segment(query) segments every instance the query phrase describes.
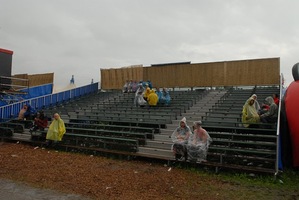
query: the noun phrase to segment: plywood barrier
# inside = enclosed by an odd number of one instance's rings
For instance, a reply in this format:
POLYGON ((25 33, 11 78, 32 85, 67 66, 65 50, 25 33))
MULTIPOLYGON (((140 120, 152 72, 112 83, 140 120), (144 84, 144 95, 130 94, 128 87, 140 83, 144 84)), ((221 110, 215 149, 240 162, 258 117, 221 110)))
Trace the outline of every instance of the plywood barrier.
POLYGON ((29 80, 29 85, 30 87, 35 86, 42 85, 46 84, 53 83, 54 77, 54 73, 47 73, 45 74, 38 74, 30 75, 28 76, 29 80))
POLYGON ((101 88, 104 89, 122 89, 122 88, 126 81, 130 80, 137 81, 143 80, 143 66, 141 65, 133 65, 135 66, 131 66, 122 68, 114 69, 115 68, 109 69, 101 69, 101 88))
POLYGON ((12 85, 16 85, 27 86, 31 87, 41 85, 52 83, 53 85, 54 77, 54 73, 47 73, 43 74, 36 74, 32 75, 24 74, 18 74, 13 76, 13 78, 24 79, 29 81, 23 81, 15 79, 12 80, 12 85))
POLYGON ((155 87, 166 87, 170 88, 175 87, 199 87, 232 86, 277 85, 279 84, 280 68, 280 58, 265 58, 263 59, 242 60, 205 63, 197 63, 193 64, 183 63, 164 65, 159 66, 159 65, 144 67, 140 66, 135 68, 128 68, 128 67, 116 69, 101 69, 101 81, 103 89, 121 89, 123 86, 126 80, 150 80, 155 87), (134 69, 138 74, 133 73, 132 69, 134 69))

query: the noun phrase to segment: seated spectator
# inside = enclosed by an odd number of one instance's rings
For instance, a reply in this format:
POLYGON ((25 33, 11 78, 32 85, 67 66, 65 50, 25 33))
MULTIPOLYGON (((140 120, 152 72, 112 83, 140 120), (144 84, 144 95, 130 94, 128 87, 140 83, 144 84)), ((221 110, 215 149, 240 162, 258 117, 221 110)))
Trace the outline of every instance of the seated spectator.
POLYGON ((254 94, 251 96, 254 100, 254 106, 257 112, 259 112, 261 108, 259 103, 257 99, 257 95, 255 94, 254 94))
POLYGON ((161 92, 159 87, 156 87, 156 93, 158 97, 158 103, 160 103, 160 100, 162 96, 162 90, 161 92))
POLYGON ((141 82, 143 87, 146 88, 148 87, 148 83, 145 81, 140 80, 140 82, 141 82))
POLYGON ((158 96, 155 92, 154 90, 150 90, 150 94, 148 95, 147 99, 149 106, 156 106, 158 102, 158 96))
POLYGON ((127 92, 130 93, 132 92, 133 81, 131 79, 128 83, 127 92))
POLYGON ((160 100, 161 98, 160 103, 167 105, 165 106, 169 106, 171 99, 171 98, 167 89, 165 88, 163 88, 162 94, 160 100))
POLYGON ((145 101, 142 95, 137 95, 135 98, 135 106, 138 107, 138 106, 141 107, 145 107, 147 105, 147 101, 145 101))
POLYGON ((138 85, 136 81, 133 81, 132 86, 132 92, 135 93, 138 87, 138 85))
POLYGON ((266 123, 272 123, 277 122, 278 114, 278 107, 271 96, 270 96, 265 99, 266 104, 269 106, 269 110, 263 114, 260 115, 260 118, 261 122, 266 123))
POLYGON ((147 99, 150 93, 150 88, 148 87, 147 86, 143 96, 145 101, 147 101, 147 99))
POLYGON ((46 138, 47 146, 51 145, 53 143, 57 143, 57 142, 62 140, 64 133, 65 135, 66 130, 64 122, 60 117, 58 113, 55 113, 54 115, 54 119, 50 125, 48 130, 47 133, 46 138))
POLYGON ((254 98, 250 97, 246 102, 244 106, 243 105, 242 116, 242 122, 244 127, 248 127, 252 125, 248 124, 246 123, 258 123, 260 122, 260 118, 257 112, 255 107, 254 106, 254 102, 255 102, 254 98))
POLYGON ((24 120, 25 116, 23 115, 26 113, 27 109, 27 105, 25 105, 27 104, 23 105, 22 109, 19 111, 18 118, 20 120, 24 120))
POLYGON ((127 80, 123 87, 123 93, 127 93, 128 92, 129 82, 128 80, 127 80))
POLYGON ((32 105, 27 104, 27 108, 25 113, 24 114, 24 119, 30 120, 34 119, 34 117, 36 113, 35 109, 30 106, 32 105))
POLYGON ((143 97, 144 93, 144 89, 142 85, 143 84, 139 84, 139 86, 135 94, 134 104, 136 107, 141 106, 139 107, 144 107, 147 103, 144 99, 143 97))
POLYGON ((40 112, 38 112, 36 117, 34 119, 34 124, 32 128, 30 128, 30 132, 35 132, 33 131, 39 130, 43 131, 48 125, 48 120, 47 118, 42 111, 40 112))
POLYGON ((174 131, 171 136, 171 138, 174 143, 171 148, 175 156, 176 160, 181 160, 179 161, 187 160, 188 157, 187 152, 187 148, 186 146, 188 142, 189 138, 192 133, 190 128, 189 127, 186 122, 186 118, 185 117, 180 121, 179 125, 174 131))
POLYGON ((278 105, 279 105, 279 95, 277 94, 273 94, 272 96, 275 104, 278 105))
POLYGON ((143 95, 145 90, 142 84, 139 84, 135 94, 142 94, 143 95))
POLYGON ((206 130, 201 127, 202 122, 200 121, 195 121, 193 126, 194 130, 193 133, 189 138, 187 147, 188 153, 188 160, 198 162, 204 162, 206 161, 207 153, 209 146, 212 141, 211 137, 209 135, 206 130))

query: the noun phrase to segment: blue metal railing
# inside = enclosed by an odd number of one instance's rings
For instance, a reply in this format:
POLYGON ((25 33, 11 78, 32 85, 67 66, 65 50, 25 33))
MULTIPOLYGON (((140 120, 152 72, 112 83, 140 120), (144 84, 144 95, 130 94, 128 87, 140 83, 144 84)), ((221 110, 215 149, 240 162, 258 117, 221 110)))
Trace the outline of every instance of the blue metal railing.
POLYGON ((37 110, 53 105, 61 103, 85 95, 98 91, 98 83, 94 83, 89 85, 88 85, 61 92, 47 95, 30 99, 27 99, 23 101, 0 107, 0 121, 14 117, 16 117, 23 106, 23 105, 28 104, 30 105, 37 110))

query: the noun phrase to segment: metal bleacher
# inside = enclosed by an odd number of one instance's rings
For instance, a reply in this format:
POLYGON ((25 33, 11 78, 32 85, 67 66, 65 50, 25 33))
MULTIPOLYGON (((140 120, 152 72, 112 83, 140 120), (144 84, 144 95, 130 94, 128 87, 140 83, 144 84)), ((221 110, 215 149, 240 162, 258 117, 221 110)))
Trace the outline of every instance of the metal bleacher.
POLYGON ((255 124, 254 128, 245 128, 241 122, 242 108, 246 100, 253 94, 257 94, 259 100, 262 100, 275 93, 279 93, 279 89, 275 87, 255 87, 252 89, 242 89, 232 90, 225 95, 202 117, 203 125, 213 139, 213 143, 209 150, 209 161, 218 162, 220 166, 224 166, 239 169, 245 169, 263 172, 274 173, 277 160, 277 124, 255 124))
MULTIPOLYGON (((133 106, 134 94, 117 92, 98 92, 72 100, 54 104, 43 109, 45 114, 50 117, 55 113, 59 113, 65 122, 67 131, 58 148, 69 150, 73 149, 85 151, 102 152, 163 160, 170 161, 175 160, 171 151, 171 141, 170 136, 182 117, 187 117, 188 126, 192 126, 193 121, 202 120, 203 126, 209 133, 213 140, 208 153, 207 162, 196 164, 214 167, 218 171, 223 168, 268 173, 274 173, 277 160, 277 143, 276 126, 272 124, 262 128, 243 128, 241 121, 241 114, 244 103, 253 93, 257 94, 260 104, 265 97, 270 96, 274 93, 279 93, 279 89, 275 87, 254 87, 249 89, 210 90, 176 91, 170 93, 172 100, 170 106, 145 107, 141 108, 133 106)), ((20 132, 24 135, 29 134, 25 124, 23 124, 23 130, 16 130, 11 124, 0 126, 0 130, 6 130, 2 138, 12 137, 20 132)), ((46 130, 45 131, 33 133, 32 137, 35 144, 42 144, 45 138, 46 130)), ((8 123, 21 124, 18 122, 12 121, 8 123)))

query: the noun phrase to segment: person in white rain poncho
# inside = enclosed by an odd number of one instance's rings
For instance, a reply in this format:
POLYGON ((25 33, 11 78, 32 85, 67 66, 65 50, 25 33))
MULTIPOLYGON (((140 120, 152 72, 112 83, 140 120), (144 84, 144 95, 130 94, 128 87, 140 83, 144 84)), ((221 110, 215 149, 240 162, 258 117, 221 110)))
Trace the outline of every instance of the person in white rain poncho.
POLYGON ((141 85, 143 84, 139 84, 138 87, 138 88, 135 94, 134 104, 137 108, 139 106, 141 107, 145 106, 147 103, 144 99, 143 97, 145 90, 143 86, 141 85))
POLYGON ((209 146, 212 141, 211 137, 209 135, 206 130, 201 127, 202 122, 200 121, 195 121, 194 124, 194 129, 193 133, 189 138, 187 146, 188 155, 188 159, 191 161, 200 162, 205 162, 206 160, 207 153, 209 146))
POLYGON ((189 127, 186 122, 186 118, 185 117, 180 121, 179 125, 174 131, 171 137, 171 138, 174 143, 171 148, 175 156, 175 158, 182 161, 183 159, 187 160, 187 150, 186 146, 189 138, 192 133, 190 128, 189 127))

